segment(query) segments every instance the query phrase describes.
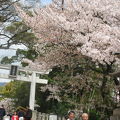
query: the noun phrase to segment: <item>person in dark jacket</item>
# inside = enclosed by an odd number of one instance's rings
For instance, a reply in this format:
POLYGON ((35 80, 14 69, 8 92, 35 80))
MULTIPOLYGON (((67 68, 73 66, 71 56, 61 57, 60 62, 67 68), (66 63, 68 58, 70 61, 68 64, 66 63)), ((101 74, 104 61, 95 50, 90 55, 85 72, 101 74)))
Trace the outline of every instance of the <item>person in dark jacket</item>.
POLYGON ((25 120, 31 120, 32 116, 32 111, 29 107, 29 106, 26 107, 27 109, 25 116, 25 120))
POLYGON ((19 108, 18 114, 19 120, 24 120, 24 113, 21 108, 20 110, 19 108))
POLYGON ((0 120, 3 120, 3 118, 6 114, 6 112, 3 104, 0 108, 0 120))

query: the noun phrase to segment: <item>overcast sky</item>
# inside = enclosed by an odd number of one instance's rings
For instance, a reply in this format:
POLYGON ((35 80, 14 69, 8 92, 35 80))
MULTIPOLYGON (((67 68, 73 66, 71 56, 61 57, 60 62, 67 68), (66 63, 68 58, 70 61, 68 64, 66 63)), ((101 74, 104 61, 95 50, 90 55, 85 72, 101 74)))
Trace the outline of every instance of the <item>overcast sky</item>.
POLYGON ((37 2, 41 3, 43 5, 49 4, 52 0, 21 0, 21 3, 25 4, 23 5, 29 4, 33 4, 37 2))

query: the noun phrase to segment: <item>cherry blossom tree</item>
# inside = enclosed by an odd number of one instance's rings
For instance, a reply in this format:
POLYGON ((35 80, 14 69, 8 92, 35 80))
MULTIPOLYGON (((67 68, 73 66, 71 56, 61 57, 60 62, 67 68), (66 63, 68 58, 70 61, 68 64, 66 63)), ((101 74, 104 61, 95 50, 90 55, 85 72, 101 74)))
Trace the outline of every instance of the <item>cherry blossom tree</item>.
POLYGON ((17 10, 20 16, 28 26, 30 26, 33 31, 35 34, 39 39, 37 42, 38 44, 36 45, 40 52, 40 43, 52 42, 57 43, 63 42, 63 45, 66 40, 69 44, 71 44, 75 45, 77 50, 84 55, 92 58, 93 61, 103 64, 111 64, 112 61, 119 63, 119 59, 113 54, 120 52, 120 1, 118 0, 112 1, 114 0, 92 0, 94 1, 88 0, 65 0, 64 2, 61 0, 54 0, 51 4, 43 8, 38 9, 33 12, 32 11, 32 16, 30 16, 20 8, 21 7, 16 6, 16 10, 17 10), (60 37, 63 36, 62 38, 60 37))
MULTIPOLYGON (((48 69, 61 64, 64 65, 70 60, 68 60, 67 56, 72 52, 74 54, 78 54, 76 47, 68 42, 72 38, 71 33, 70 33, 59 27, 52 21, 50 21, 47 17, 45 18, 44 16, 42 17, 43 14, 42 14, 38 16, 38 13, 34 12, 33 11, 33 16, 30 16, 22 10, 21 9, 20 7, 16 6, 17 12, 18 10, 22 17, 23 14, 24 18, 25 23, 29 26, 29 22, 26 21, 25 19, 30 19, 33 26, 31 27, 36 36, 38 37, 38 40, 36 42, 35 49, 38 53, 38 59, 35 60, 34 63, 32 61, 25 59, 23 59, 23 63, 24 62, 29 64, 29 67, 31 67, 35 69, 37 68, 39 70, 48 69), (34 29, 36 25, 41 27, 41 31, 38 31, 37 35, 35 31, 34 29), (38 20, 37 23, 39 22, 39 26, 34 19, 38 20), (36 17, 35 19, 34 18, 35 17, 36 17), (66 57, 67 59, 65 59, 66 57)), ((39 10, 36 12, 40 11, 42 10, 39 10)), ((39 29, 39 28, 40 27, 36 28, 39 29)), ((45 9, 44 7, 43 9, 45 9)))
MULTIPOLYGON (((119 49, 120 43, 120 1, 118 0, 112 1, 114 0, 58 0, 54 0, 51 4, 42 8, 31 11, 31 15, 28 14, 18 6, 15 5, 17 11, 19 15, 23 20, 32 30, 35 34, 38 39, 36 42, 35 48, 39 55, 37 59, 33 62, 28 60, 23 60, 31 65, 30 66, 41 69, 48 69, 54 66, 65 65, 67 64, 70 68, 69 69, 70 74, 68 75, 69 79, 70 85, 73 85, 71 91, 76 90, 82 86, 85 84, 80 85, 86 81, 85 87, 88 83, 87 89, 90 84, 90 79, 93 87, 98 83, 99 85, 95 88, 100 91, 99 96, 101 93, 101 100, 106 102, 107 98, 106 91, 108 94, 108 88, 115 88, 111 87, 106 87, 109 85, 108 82, 112 81, 108 76, 109 73, 112 72, 112 66, 114 62, 119 63, 119 59, 114 54, 120 52, 120 47, 119 49), (76 82, 76 73, 74 76, 72 73, 74 63, 79 66, 80 65, 81 54, 90 58, 92 58, 92 62, 87 62, 87 66, 85 72, 80 74, 77 79, 79 80, 76 82), (93 76, 98 73, 100 74, 100 79, 97 77, 95 78, 96 82, 94 82, 92 76, 91 78, 92 73, 86 71, 89 69, 93 72, 93 76), (72 60, 76 57, 75 56, 79 57, 78 62, 72 60), (94 64, 95 61, 99 64, 94 64)), ((90 85, 90 90, 85 90, 90 93, 93 90, 90 85)), ((58 80, 60 81, 63 77, 58 80)), ((65 85, 62 84, 64 88, 65 85)))
POLYGON ((120 16, 119 11, 120 11, 119 7, 120 5, 120 1, 118 0, 114 1, 110 0, 104 0, 106 1, 100 0, 95 1, 97 0, 92 1, 88 0, 66 0, 64 11, 62 13, 56 12, 53 9, 53 7, 49 8, 51 16, 52 16, 51 19, 53 19, 60 26, 66 30, 70 32, 72 32, 73 40, 70 42, 77 44, 81 44, 81 46, 77 48, 82 54, 87 56, 91 57, 93 61, 96 61, 102 63, 106 63, 110 64, 111 62, 116 60, 114 53, 116 53, 120 52, 119 46, 120 46, 119 34, 120 30, 119 26, 120 20, 120 16))

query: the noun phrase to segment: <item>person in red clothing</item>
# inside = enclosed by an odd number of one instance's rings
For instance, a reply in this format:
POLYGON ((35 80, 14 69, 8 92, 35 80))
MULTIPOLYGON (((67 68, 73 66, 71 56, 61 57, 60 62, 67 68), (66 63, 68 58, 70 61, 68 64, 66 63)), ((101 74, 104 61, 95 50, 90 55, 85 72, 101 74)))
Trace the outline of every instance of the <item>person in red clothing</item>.
POLYGON ((19 118, 16 111, 15 113, 14 111, 14 116, 13 114, 11 120, 19 120, 19 118))

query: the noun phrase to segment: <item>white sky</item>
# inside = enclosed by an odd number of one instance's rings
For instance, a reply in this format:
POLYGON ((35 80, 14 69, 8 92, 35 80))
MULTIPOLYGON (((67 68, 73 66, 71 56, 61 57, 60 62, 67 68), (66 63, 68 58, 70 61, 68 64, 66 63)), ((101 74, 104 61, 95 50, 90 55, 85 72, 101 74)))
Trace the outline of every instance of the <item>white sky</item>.
POLYGON ((35 2, 39 3, 38 2, 42 4, 40 5, 45 5, 51 3, 52 0, 21 0, 20 2, 24 5, 28 5, 33 6, 37 3, 35 2))
POLYGON ((1 59, 6 56, 9 56, 10 57, 16 54, 16 50, 5 50, 1 49, 0 52, 0 59, 1 59))
POLYGON ((0 79, 0 83, 8 83, 12 81, 9 79, 0 79))
MULTIPOLYGON (((8 74, 9 76, 9 70, 6 70, 0 69, 0 73, 4 74, 8 74)), ((6 79, 0 78, 0 82, 3 82, 7 83, 11 81, 10 79, 6 79)))

